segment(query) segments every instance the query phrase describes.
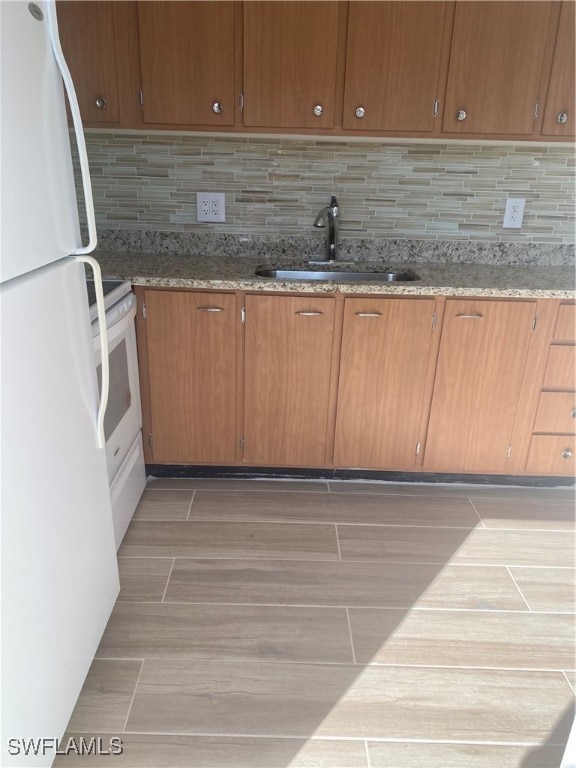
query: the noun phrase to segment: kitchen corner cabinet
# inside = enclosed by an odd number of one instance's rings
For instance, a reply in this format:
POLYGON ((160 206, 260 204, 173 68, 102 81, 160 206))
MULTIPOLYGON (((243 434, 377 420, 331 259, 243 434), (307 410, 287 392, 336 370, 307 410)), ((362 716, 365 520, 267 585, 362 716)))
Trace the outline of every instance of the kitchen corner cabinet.
POLYGON ((575 0, 566 0, 562 5, 545 111, 543 120, 542 135, 547 136, 573 138, 576 132, 575 107, 575 25, 575 0))
POLYGON ((108 127, 128 127, 133 124, 133 111, 136 99, 131 87, 131 54, 135 45, 135 32, 136 26, 135 3, 128 2, 71 0, 59 0, 57 7, 59 34, 63 51, 74 81, 82 119, 87 126, 108 127))
POLYGON ((239 322, 235 294, 144 290, 143 297, 146 318, 144 322, 146 338, 144 356, 147 360, 147 379, 143 384, 143 393, 148 393, 149 406, 148 427, 150 436, 148 449, 151 463, 205 463, 232 464, 236 457, 236 333, 239 322))
POLYGON ((425 427, 421 422, 428 388, 427 374, 434 363, 432 339, 436 322, 435 299, 415 299, 347 298, 345 302, 337 406, 334 457, 334 466, 388 469, 410 469, 414 467, 424 441, 425 427))
POLYGON ((446 303, 438 362, 435 379, 424 461, 424 470, 436 472, 504 472, 508 461, 510 444, 536 311, 536 302, 496 300, 458 300, 448 299, 446 303))
POLYGON ((245 360, 243 460, 251 465, 296 466, 325 466, 330 422, 329 418, 335 318, 335 301, 333 297, 247 295, 245 307, 245 360))
POLYGON ((236 63, 235 32, 238 3, 232 1, 206 0, 194 0, 194 2, 138 2, 139 55, 141 72, 142 104, 142 120, 144 124, 190 125, 212 127, 234 125, 238 111, 235 87, 235 69, 236 63))
POLYGON ((456 134, 529 135, 533 133, 537 102, 540 98, 539 89, 547 49, 550 25, 557 21, 552 2, 513 0, 486 1, 460 0, 456 5, 443 124, 443 131, 456 134))
POLYGON ((367 131, 390 131, 431 132, 443 89, 440 82, 443 36, 453 17, 453 2, 372 2, 356 1, 350 3, 349 12, 343 117, 343 128, 367 131))
POLYGON ((339 20, 343 7, 342 3, 325 0, 317 1, 280 0, 266 1, 244 2, 243 15, 244 53, 244 103, 243 124, 250 127, 301 128, 322 129, 334 126, 339 20))

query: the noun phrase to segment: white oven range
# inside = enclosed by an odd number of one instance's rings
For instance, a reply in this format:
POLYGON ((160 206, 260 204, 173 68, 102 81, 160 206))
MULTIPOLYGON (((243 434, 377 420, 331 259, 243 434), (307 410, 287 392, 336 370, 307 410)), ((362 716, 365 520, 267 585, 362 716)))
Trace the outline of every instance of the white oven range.
MULTIPOLYGON (((118 549, 144 489, 146 481, 141 432, 142 424, 135 329, 136 299, 129 282, 120 280, 103 280, 110 368, 110 379, 108 403, 104 420, 106 458, 112 507, 116 548, 118 549)), ((99 387, 101 380, 101 348, 93 281, 87 280, 94 351, 99 387)))

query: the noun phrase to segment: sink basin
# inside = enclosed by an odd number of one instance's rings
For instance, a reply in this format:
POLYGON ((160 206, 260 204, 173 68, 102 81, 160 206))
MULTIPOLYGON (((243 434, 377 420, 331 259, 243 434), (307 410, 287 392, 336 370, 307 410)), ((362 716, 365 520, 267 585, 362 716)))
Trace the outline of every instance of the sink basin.
POLYGON ((331 266, 330 269, 322 270, 312 269, 269 268, 261 267, 256 270, 255 275, 262 277, 276 279, 332 281, 377 282, 405 282, 419 280, 419 276, 411 270, 407 269, 398 271, 389 269, 381 271, 372 270, 368 271, 359 271, 351 269, 337 269, 331 266))

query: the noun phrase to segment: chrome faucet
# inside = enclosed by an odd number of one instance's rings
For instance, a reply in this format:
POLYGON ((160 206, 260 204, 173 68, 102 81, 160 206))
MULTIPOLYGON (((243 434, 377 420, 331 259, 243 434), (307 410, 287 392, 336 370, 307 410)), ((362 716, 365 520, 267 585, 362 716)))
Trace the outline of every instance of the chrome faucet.
POLYGON ((326 252, 326 261, 331 262, 336 261, 338 256, 338 242, 339 238, 338 225, 339 208, 337 198, 333 195, 328 206, 324 207, 318 214, 313 222, 313 226, 320 228, 327 227, 326 252))

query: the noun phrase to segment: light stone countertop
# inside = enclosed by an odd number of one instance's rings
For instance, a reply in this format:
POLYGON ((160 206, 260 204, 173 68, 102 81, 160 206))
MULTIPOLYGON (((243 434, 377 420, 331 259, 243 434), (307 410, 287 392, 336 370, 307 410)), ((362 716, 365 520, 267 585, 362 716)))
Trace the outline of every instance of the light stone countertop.
MULTIPOLYGON (((255 268, 263 265, 268 268, 298 266, 298 262, 286 260, 239 257, 228 257, 109 251, 101 250, 94 254, 101 266, 103 275, 120 277, 140 286, 225 290, 332 293, 423 296, 430 295, 576 299, 576 280, 574 267, 564 266, 500 265, 449 263, 403 263, 396 265, 400 270, 413 269, 422 279, 413 282, 395 283, 371 283, 266 279, 255 276, 255 268)), ((373 269, 378 265, 373 261, 363 266, 373 269)), ((386 267, 394 267, 393 262, 386 262, 386 267)))

